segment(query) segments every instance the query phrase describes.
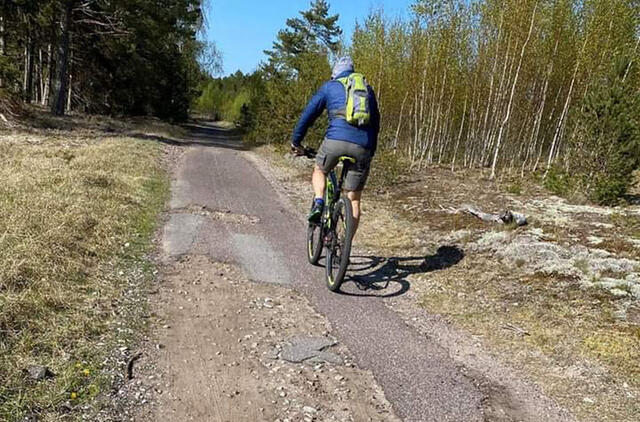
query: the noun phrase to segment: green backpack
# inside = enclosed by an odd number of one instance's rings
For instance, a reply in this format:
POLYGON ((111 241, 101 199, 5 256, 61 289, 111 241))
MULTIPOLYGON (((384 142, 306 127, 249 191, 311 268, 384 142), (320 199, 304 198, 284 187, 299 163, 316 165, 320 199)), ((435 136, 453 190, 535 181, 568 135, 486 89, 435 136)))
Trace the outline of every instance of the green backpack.
POLYGON ((368 84, 364 75, 357 73, 353 73, 346 77, 337 79, 345 87, 346 99, 344 114, 341 111, 340 115, 350 124, 358 127, 367 126, 370 121, 370 110, 368 84))

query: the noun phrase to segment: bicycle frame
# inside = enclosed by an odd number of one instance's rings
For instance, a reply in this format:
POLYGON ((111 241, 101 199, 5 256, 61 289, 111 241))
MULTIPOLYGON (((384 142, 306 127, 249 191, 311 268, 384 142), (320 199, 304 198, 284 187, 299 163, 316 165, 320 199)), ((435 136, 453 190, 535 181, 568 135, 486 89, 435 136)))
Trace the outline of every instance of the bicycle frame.
POLYGON ((343 164, 339 177, 336 168, 332 169, 326 176, 325 192, 324 193, 325 207, 319 223, 310 222, 307 231, 307 237, 308 249, 307 253, 309 262, 313 265, 317 265, 322 253, 322 249, 326 248, 325 278, 329 289, 335 292, 339 290, 348 267, 352 236, 354 231, 352 211, 352 205, 349 199, 343 197, 343 185, 351 165, 357 164, 355 158, 348 156, 341 156, 338 161, 343 164), (344 228, 344 233, 337 230, 336 224, 344 228))
POLYGON ((331 228, 331 218, 326 218, 331 215, 335 204, 341 196, 344 179, 348 171, 350 163, 349 161, 343 161, 341 173, 339 178, 337 177, 335 169, 331 170, 327 176, 326 181, 325 197, 326 209, 325 215, 323 217, 323 225, 327 228, 331 228))

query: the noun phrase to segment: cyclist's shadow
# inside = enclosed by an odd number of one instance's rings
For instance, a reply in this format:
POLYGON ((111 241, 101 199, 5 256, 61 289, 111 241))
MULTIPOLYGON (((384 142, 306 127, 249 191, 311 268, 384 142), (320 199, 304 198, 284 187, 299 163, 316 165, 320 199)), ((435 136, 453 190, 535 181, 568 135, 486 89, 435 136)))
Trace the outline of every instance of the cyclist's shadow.
POLYGON ((446 269, 459 263, 464 257, 464 251, 456 246, 440 246, 435 254, 421 257, 390 257, 368 256, 352 256, 345 282, 341 288, 341 294, 356 296, 394 297, 402 295, 410 289, 410 284, 407 279, 410 275, 446 269))

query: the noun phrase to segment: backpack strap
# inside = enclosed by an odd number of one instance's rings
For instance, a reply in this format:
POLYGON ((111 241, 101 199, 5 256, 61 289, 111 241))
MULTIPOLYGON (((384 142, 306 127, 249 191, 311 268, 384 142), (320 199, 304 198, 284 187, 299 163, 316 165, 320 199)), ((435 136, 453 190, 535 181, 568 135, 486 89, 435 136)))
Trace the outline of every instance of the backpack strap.
POLYGON ((346 119, 346 107, 348 99, 349 76, 341 78, 335 79, 335 81, 340 82, 344 88, 345 92, 345 102, 342 108, 334 110, 330 110, 329 113, 333 118, 339 118, 346 119))

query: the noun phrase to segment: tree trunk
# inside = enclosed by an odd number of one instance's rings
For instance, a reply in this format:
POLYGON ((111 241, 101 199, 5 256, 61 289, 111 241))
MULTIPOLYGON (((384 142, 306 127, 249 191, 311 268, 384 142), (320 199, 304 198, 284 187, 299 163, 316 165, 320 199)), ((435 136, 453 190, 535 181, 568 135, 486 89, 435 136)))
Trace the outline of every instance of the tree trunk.
MULTIPOLYGON (((71 111, 72 104, 73 82, 73 50, 74 49, 70 48, 70 54, 68 76, 68 88, 66 108, 67 112, 71 111)), ((73 42, 70 38, 70 44, 73 42)))
POLYGON ((56 75, 53 81, 52 91, 51 112, 56 115, 64 115, 65 110, 68 85, 69 52, 70 42, 70 32, 72 12, 74 0, 66 0, 60 21, 61 35, 58 51, 58 55, 56 75))
POLYGON ((53 44, 49 43, 47 49, 47 64, 46 66, 47 70, 47 74, 45 82, 44 80, 44 85, 42 99, 41 104, 44 106, 48 104, 50 99, 50 90, 54 74, 53 67, 53 56, 52 45, 53 44))
MULTIPOLYGON (((6 0, 2 0, 0 8, 0 56, 4 57, 6 54, 6 45, 5 24, 6 0)), ((0 88, 4 87, 4 81, 0 75, 0 88)))
POLYGON ((454 148, 452 161, 451 166, 451 171, 455 171, 455 165, 458 152, 458 150, 462 135, 465 121, 468 96, 469 95, 465 95, 465 99, 464 104, 462 117, 460 126, 455 146, 454 148))
POLYGON ((494 179, 496 175, 496 166, 500 147, 504 129, 509 121, 516 87, 519 76, 524 55, 532 33, 537 9, 537 2, 532 14, 529 31, 526 39, 522 47, 518 65, 512 86, 509 101, 504 119, 500 127, 495 149, 492 166, 491 175, 491 179, 494 179))
POLYGON ((483 129, 482 129, 480 142, 482 143, 482 152, 480 156, 481 165, 484 158, 484 153, 488 139, 488 120, 492 104, 495 74, 498 61, 500 41, 502 34, 502 29, 504 18, 504 10, 501 15, 501 18, 496 41, 496 46, 494 58, 491 73, 489 92, 486 103, 487 103, 486 110, 484 117, 483 129))
MULTIPOLYGON (((559 36, 555 44, 553 54, 547 69, 544 82, 544 87, 542 91, 542 98, 535 121, 532 133, 532 141, 531 153, 533 159, 533 155, 537 149, 539 134, 544 112, 548 88, 553 69, 559 42, 559 36)), ((522 166, 521 176, 524 177, 524 171, 528 160, 526 158, 522 166)), ((535 173, 540 157, 540 153, 538 159, 532 169, 535 173)), ((540 151, 542 151, 542 145, 544 145, 544 139, 541 142, 541 147, 540 151)))
POLYGON ((396 154, 398 145, 398 141, 401 129, 402 123, 402 119, 404 116, 404 110, 405 104, 409 94, 408 90, 403 100, 400 110, 399 118, 394 140, 393 145, 394 155, 396 154))
POLYGON ((44 72, 43 68, 44 64, 43 57, 43 53, 41 48, 38 48, 38 57, 36 73, 36 96, 35 100, 37 103, 41 103, 44 90, 44 72))
POLYGON ((31 27, 30 22, 27 22, 27 32, 25 48, 25 57, 24 78, 23 89, 24 101, 29 104, 33 98, 33 57, 34 49, 33 42, 31 34, 31 27))
POLYGON ((582 50, 576 61, 576 63, 564 106, 556 127, 549 154, 545 173, 543 177, 546 179, 546 177, 550 169, 557 150, 557 146, 560 134, 564 126, 566 115, 567 115, 573 92, 573 90, 581 59, 588 40, 588 33, 585 37, 585 41, 583 45, 582 50))

